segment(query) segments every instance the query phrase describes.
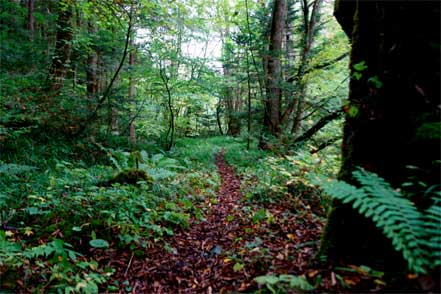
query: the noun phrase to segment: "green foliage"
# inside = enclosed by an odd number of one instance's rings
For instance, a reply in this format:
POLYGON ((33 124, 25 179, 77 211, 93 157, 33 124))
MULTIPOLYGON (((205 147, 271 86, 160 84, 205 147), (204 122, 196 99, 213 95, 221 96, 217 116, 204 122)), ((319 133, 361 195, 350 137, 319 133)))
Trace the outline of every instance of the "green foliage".
MULTIPOLYGON (((334 176, 338 173, 339 157, 336 152, 320 153, 316 153, 312 154, 304 149, 300 149, 292 156, 287 155, 282 157, 272 154, 267 154, 267 156, 261 159, 248 159, 241 165, 248 164, 251 166, 241 169, 244 179, 244 192, 245 196, 249 201, 266 202, 275 202, 284 199, 290 195, 297 197, 306 196, 309 194, 320 195, 320 191, 314 188, 308 179, 308 174, 313 173, 326 174, 324 175, 334 176), (258 161, 258 164, 251 165, 250 162, 258 161)), ((321 197, 320 202, 323 207, 327 207, 327 201, 326 197, 321 197)))
POLYGON ((368 79, 368 83, 372 83, 373 84, 375 88, 379 89, 383 87, 383 83, 379 80, 378 76, 374 76, 368 79))
POLYGON ((365 61, 363 61, 358 63, 357 63, 353 65, 353 69, 354 69, 352 76, 354 79, 359 80, 362 78, 363 74, 362 72, 366 70, 368 67, 365 63, 365 61))
MULTIPOLYGON (((39 282, 40 286, 36 289, 27 289, 36 292, 58 291, 56 293, 73 293, 98 294, 98 285, 102 284, 109 280, 112 272, 104 272, 98 269, 98 262, 86 259, 79 253, 73 250, 71 245, 59 239, 55 239, 50 242, 33 247, 28 246, 23 249, 22 246, 11 237, 6 236, 8 232, 0 231, 0 267, 6 268, 5 277, 9 276, 13 270, 20 270, 29 273, 39 273, 39 282)), ((24 279, 26 283, 31 282, 35 278, 31 275, 24 279)))
POLYGON ((373 220, 377 226, 392 242, 395 249, 403 254, 404 259, 408 262, 409 269, 416 273, 426 273, 440 264, 441 248, 441 232, 440 228, 441 220, 441 192, 433 195, 433 205, 424 212, 419 211, 415 205, 401 193, 393 188, 383 179, 375 174, 360 169, 353 172, 354 177, 361 185, 361 189, 342 181, 329 181, 323 178, 312 180, 317 184, 328 194, 332 197, 340 200, 344 203, 351 203, 353 208, 357 210, 364 216, 373 220))
POLYGON ((101 239, 93 239, 89 241, 90 246, 94 247, 95 248, 107 248, 109 247, 109 243, 105 240, 101 239))
POLYGON ((441 137, 440 131, 441 127, 441 123, 439 122, 427 122, 420 126, 417 130, 417 131, 416 135, 417 139, 425 140, 426 139, 435 139, 439 140, 441 137))
POLYGON ((285 293, 289 290, 295 290, 301 293, 308 293, 308 291, 312 291, 314 288, 303 276, 285 275, 276 276, 274 275, 268 275, 264 276, 260 276, 253 279, 260 285, 265 285, 270 292, 275 294, 276 293, 285 293))
MULTIPOLYGON (((136 251, 154 242, 161 243, 179 226, 187 228, 191 217, 203 218, 198 203, 214 197, 220 179, 214 171, 213 143, 199 149, 200 140, 190 139, 171 153, 156 153, 144 150, 127 151, 115 148, 84 144, 79 147, 63 142, 57 146, 41 143, 38 150, 46 150, 47 154, 34 154, 35 166, 0 162, 0 224, 18 229, 18 233, 6 231, 10 234, 19 234, 19 238, 9 238, 4 235, 1 244, 0 262, 5 261, 0 266, 6 273, 6 289, 13 289, 15 280, 21 277, 21 271, 29 271, 28 282, 36 286, 35 281, 41 274, 47 291, 63 291, 67 293, 97 293, 97 286, 108 281, 111 270, 89 258, 91 250, 104 250, 122 248, 136 251), (122 181, 109 186, 100 184, 111 179, 114 174, 133 170, 138 165, 139 170, 151 177, 146 181, 140 181, 138 185, 127 185, 122 181), (75 159, 82 150, 89 147, 97 153, 96 158, 103 164, 89 165, 81 161, 76 162, 63 155, 68 154, 75 159), (55 234, 60 237, 53 242, 45 240, 55 234), (54 164, 46 163, 45 156, 57 155, 50 159, 54 164), (40 264, 32 273, 29 265, 40 264), (205 148, 206 154, 197 154, 205 148), (200 161, 206 158, 206 163, 200 161)), ((40 290, 31 288, 34 293, 40 290)), ((223 141, 218 137, 216 142, 223 141)))
POLYGON ((367 69, 368 67, 365 62, 366 61, 362 61, 362 62, 357 63, 353 65, 354 70, 361 72, 367 69))
POLYGON ((36 167, 27 165, 11 164, 2 163, 0 160, 0 174, 8 174, 9 176, 16 175, 20 175, 26 173, 32 172, 36 170, 36 167))

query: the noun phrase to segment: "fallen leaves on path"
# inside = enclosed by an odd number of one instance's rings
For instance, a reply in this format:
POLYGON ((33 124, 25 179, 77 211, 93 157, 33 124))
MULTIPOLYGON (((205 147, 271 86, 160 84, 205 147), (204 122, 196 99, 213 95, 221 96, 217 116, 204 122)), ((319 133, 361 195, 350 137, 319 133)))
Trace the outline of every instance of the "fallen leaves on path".
POLYGON ((247 206, 242 202, 241 183, 233 168, 225 162, 224 153, 216 154, 216 163, 222 180, 216 201, 206 201, 206 205, 212 205, 204 220, 192 220, 188 229, 176 229, 173 236, 167 242, 169 250, 159 244, 149 249, 141 259, 126 252, 120 256, 108 257, 110 265, 117 268, 116 276, 121 282, 128 281, 132 293, 227 293, 257 289, 257 284, 252 280, 257 276, 269 274, 298 274, 304 271, 316 248, 322 224, 319 220, 313 220, 309 212, 294 213, 291 203, 283 202, 265 207, 247 206), (125 264, 120 262, 126 260, 125 264))

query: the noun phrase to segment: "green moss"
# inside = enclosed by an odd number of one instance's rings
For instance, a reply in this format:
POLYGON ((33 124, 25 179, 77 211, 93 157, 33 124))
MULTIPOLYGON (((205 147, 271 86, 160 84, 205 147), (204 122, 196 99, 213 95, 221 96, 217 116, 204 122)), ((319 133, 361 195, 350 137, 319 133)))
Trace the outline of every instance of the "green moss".
POLYGON ((143 181, 150 185, 153 183, 153 178, 144 171, 143 170, 135 169, 130 169, 121 172, 109 180, 105 182, 104 186, 109 186, 116 183, 124 185, 137 185, 138 182, 143 181))
POLYGON ((430 122, 422 124, 422 126, 417 129, 416 135, 416 139, 420 140, 431 139, 440 139, 441 137, 441 123, 439 122, 430 122))

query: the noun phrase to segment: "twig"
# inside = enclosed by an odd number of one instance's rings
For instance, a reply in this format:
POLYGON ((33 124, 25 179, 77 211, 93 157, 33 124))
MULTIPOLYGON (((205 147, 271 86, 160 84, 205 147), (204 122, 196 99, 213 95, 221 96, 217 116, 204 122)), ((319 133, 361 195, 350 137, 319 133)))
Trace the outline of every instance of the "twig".
POLYGON ((130 269, 134 255, 134 253, 132 253, 132 254, 127 267, 125 271, 124 275, 126 278, 129 269, 130 269))

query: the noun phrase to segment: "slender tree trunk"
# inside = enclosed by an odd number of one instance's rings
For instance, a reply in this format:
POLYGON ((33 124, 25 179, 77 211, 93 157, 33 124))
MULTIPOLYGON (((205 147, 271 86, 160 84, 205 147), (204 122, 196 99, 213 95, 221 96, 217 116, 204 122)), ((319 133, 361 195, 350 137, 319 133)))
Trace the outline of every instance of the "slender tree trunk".
POLYGON ((251 79, 250 72, 249 55, 248 51, 245 51, 246 57, 247 77, 247 83, 248 97, 247 101, 248 106, 247 125, 247 133, 248 131, 247 138, 247 150, 251 149, 250 148, 251 134, 251 79))
POLYGON ((168 151, 172 148, 174 144, 175 122, 175 113, 173 107, 173 103, 172 94, 169 83, 170 78, 166 75, 165 69, 161 63, 160 65, 160 76, 164 84, 167 96, 167 104, 169 112, 169 128, 168 128, 165 140, 166 142, 166 150, 168 151))
POLYGON ((250 18, 249 14, 248 1, 249 0, 245 0, 246 19, 249 43, 248 44, 248 49, 251 56, 251 59, 253 63, 254 68, 256 72, 258 84, 259 84, 259 88, 261 99, 264 99, 264 84, 262 71, 259 70, 259 67, 254 54, 252 46, 253 36, 251 29, 249 17, 250 18))
POLYGON ((220 135, 224 135, 224 133, 222 127, 220 111, 221 109, 221 98, 219 98, 216 108, 216 119, 220 135))
MULTIPOLYGON (((292 73, 295 66, 295 60, 294 35, 294 18, 291 14, 293 3, 294 0, 287 0, 287 6, 288 4, 287 12, 287 16, 285 22, 285 28, 284 33, 285 33, 283 46, 284 54, 283 75, 282 80, 286 82, 288 78, 292 73)), ((283 91, 284 105, 288 105, 293 98, 294 92, 294 86, 285 82, 283 91)))
MULTIPOLYGON (((134 43, 134 36, 132 35, 130 42, 131 52, 130 50, 129 59, 130 70, 129 85, 129 95, 128 99, 130 104, 135 104, 135 87, 134 72, 133 74, 135 63, 135 52, 136 54, 134 43)), ((136 131, 134 122, 133 119, 130 123, 129 128, 129 141, 134 144, 136 144, 136 131)), ((129 115, 130 117, 130 112, 129 115)))
MULTIPOLYGON (((97 76, 98 60, 98 56, 94 48, 95 46, 93 45, 92 49, 88 56, 87 61, 86 75, 87 85, 87 93, 89 100, 94 99, 98 91, 98 81, 97 76)), ((89 19, 88 26, 88 30, 89 34, 93 36, 96 34, 97 30, 95 22, 89 19)))
POLYGON ((296 96, 297 101, 293 110, 294 111, 293 126, 291 132, 295 137, 300 131, 305 105, 305 100, 307 92, 307 81, 305 75, 305 71, 310 59, 310 52, 313 45, 316 28, 316 25, 320 16, 320 7, 322 0, 314 0, 312 3, 312 9, 310 13, 309 4, 307 0, 302 0, 302 10, 304 33, 302 42, 303 46, 300 64, 297 75, 298 89, 296 96))
MULTIPOLYGON (((240 135, 241 125, 240 120, 236 114, 237 107, 235 105, 234 89, 232 85, 232 75, 231 71, 232 63, 230 49, 228 43, 230 41, 230 37, 229 24, 222 35, 223 55, 223 61, 222 65, 223 71, 223 75, 226 82, 224 89, 224 96, 226 116, 227 132, 228 135, 236 136, 240 135)), ((228 22, 228 18, 225 14, 225 21, 228 22)))
POLYGON ((69 5, 64 6, 59 3, 59 15, 57 21, 57 26, 55 50, 52 59, 52 64, 49 72, 48 81, 48 89, 51 91, 58 91, 64 86, 64 82, 66 77, 69 66, 71 53, 71 42, 73 37, 72 20, 72 14, 73 16, 72 7, 69 5))
POLYGON ((29 33, 29 37, 31 41, 33 41, 35 33, 35 27, 34 10, 34 6, 35 0, 27 0, 27 7, 28 11, 27 18, 27 25, 29 33))

